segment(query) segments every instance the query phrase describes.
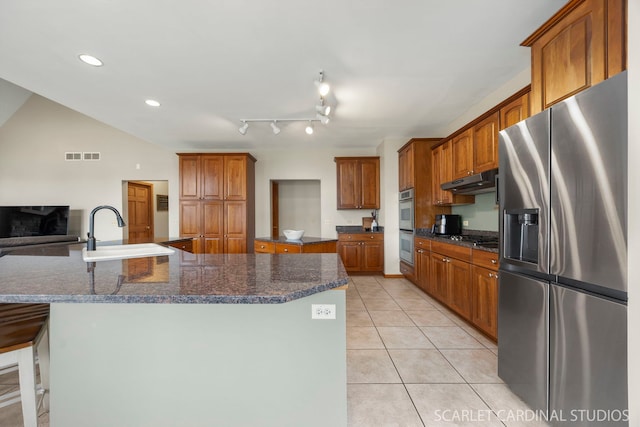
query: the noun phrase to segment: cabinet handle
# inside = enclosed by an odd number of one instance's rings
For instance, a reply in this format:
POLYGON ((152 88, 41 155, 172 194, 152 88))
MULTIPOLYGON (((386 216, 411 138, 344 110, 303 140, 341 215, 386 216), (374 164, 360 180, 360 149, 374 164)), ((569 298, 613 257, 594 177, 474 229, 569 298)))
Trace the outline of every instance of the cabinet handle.
POLYGON ((447 262, 447 259, 446 258, 442 258, 442 262, 447 262))
POLYGON ((494 277, 494 274, 493 273, 489 273, 488 275, 490 278, 494 277))
POLYGON ((288 248, 286 248, 285 247, 284 252, 288 252, 288 248))
POLYGON ((263 245, 261 245, 260 248, 263 249, 266 247, 263 245))
POLYGON ((491 259, 491 263, 493 264, 497 264, 497 260, 493 259, 491 259))
POLYGON ((374 236, 372 235, 371 234, 370 239, 374 239, 374 236))
POLYGON ((500 276, 496 273, 495 275, 494 273, 494 278, 498 279, 499 277, 500 276))

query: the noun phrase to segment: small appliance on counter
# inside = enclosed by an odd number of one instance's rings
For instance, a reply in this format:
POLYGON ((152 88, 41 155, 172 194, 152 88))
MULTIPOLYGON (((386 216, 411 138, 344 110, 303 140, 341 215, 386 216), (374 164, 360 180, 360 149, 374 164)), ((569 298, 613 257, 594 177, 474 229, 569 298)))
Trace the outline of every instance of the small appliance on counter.
POLYGON ((460 215, 446 214, 437 214, 435 219, 435 223, 432 230, 434 234, 441 235, 460 235, 462 232, 462 220, 460 215))

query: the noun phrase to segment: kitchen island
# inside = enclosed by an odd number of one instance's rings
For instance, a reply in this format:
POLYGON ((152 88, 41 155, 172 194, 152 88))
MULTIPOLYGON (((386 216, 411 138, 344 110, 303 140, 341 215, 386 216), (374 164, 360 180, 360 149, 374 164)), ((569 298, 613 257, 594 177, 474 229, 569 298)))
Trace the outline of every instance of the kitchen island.
POLYGON ((249 426, 346 426, 346 367, 345 296, 342 288, 349 280, 337 254, 293 254, 284 256, 265 254, 217 255, 193 254, 176 248, 172 255, 85 263, 82 259, 80 243, 53 250, 33 252, 17 250, 0 256, 0 302, 51 302, 51 427, 98 426, 249 426), (312 320, 312 304, 326 304, 335 306, 336 320, 312 320))

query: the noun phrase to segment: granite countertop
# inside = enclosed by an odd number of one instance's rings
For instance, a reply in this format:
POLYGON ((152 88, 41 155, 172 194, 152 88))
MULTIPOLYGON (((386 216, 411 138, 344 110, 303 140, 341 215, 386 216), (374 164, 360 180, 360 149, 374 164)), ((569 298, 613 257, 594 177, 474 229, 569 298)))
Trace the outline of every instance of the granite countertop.
MULTIPOLYGON (((473 241, 465 240, 456 241, 448 237, 443 237, 432 233, 430 229, 415 229, 415 237, 426 238, 435 241, 466 247, 468 247, 494 253, 500 253, 498 248, 482 246, 481 244, 475 245, 473 241)), ((498 233, 490 231, 469 230, 462 233, 463 235, 467 234, 477 236, 485 236, 488 238, 498 239, 498 233)))
MULTIPOLYGON (((89 263, 82 261, 82 243, 74 243, 13 250, 0 253, 0 303, 118 303, 241 304, 283 303, 345 285, 349 279, 338 254, 331 253, 274 255, 270 254, 234 254, 216 255, 194 254, 174 248, 174 254, 163 256, 126 259, 89 263)), ((117 244, 122 242, 99 242, 98 246, 117 244)))
POLYGON ((337 239, 333 239, 316 237, 312 237, 304 236, 298 240, 288 240, 285 236, 281 236, 277 238, 265 237, 259 237, 255 238, 255 240, 268 242, 294 244, 301 245, 316 244, 328 242, 337 242, 337 239))
POLYGON ((377 226, 378 230, 374 231, 369 231, 371 230, 366 231, 362 226, 336 226, 336 231, 338 234, 359 233, 365 233, 384 234, 384 227, 382 226, 377 226))

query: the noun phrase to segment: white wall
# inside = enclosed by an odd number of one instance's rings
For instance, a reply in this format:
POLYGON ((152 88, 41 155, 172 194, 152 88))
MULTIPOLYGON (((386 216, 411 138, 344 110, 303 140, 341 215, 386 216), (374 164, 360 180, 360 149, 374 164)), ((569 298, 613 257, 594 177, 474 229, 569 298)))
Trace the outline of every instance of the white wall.
POLYGON ((279 220, 280 235, 282 235, 282 230, 292 229, 305 231, 305 236, 312 237, 316 237, 321 235, 321 191, 320 182, 316 180, 287 180, 278 182, 279 220))
MULTIPOLYGON (((354 156, 376 156, 375 149, 342 150, 328 149, 309 149, 307 143, 306 147, 297 150, 275 151, 264 150, 251 152, 256 159, 256 236, 270 236, 270 180, 319 180, 321 193, 320 214, 320 237, 329 238, 336 238, 337 234, 335 229, 336 225, 362 225, 362 216, 370 216, 370 210, 336 210, 337 199, 336 166, 333 157, 354 156)), ((381 181, 385 178, 381 175, 381 181)))
MULTIPOLYGON (((71 205, 70 233, 86 236, 90 212, 94 207, 104 204, 112 205, 122 212, 122 180, 168 180, 170 207, 169 233, 173 236, 179 235, 178 220, 178 159, 175 154, 127 134, 37 95, 32 95, 0 129, 0 205, 71 205), (78 152, 101 152, 101 161, 64 161, 64 153, 69 151, 78 152)), ((115 217, 111 212, 101 211, 96 216, 96 235, 99 240, 111 240, 123 238, 122 230, 116 226, 115 217)))

